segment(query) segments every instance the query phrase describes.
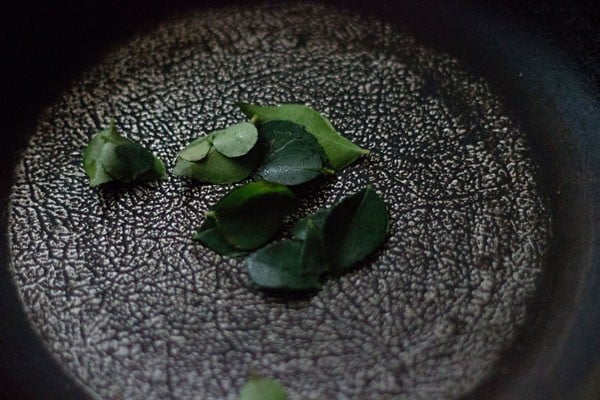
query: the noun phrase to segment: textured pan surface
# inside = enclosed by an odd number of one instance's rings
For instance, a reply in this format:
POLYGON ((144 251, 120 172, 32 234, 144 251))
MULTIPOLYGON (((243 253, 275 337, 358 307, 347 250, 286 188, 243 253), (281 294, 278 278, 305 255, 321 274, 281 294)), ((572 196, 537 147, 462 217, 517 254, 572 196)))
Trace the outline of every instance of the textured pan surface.
POLYGON ((457 61, 420 45, 414 38, 378 21, 314 4, 222 9, 169 20, 152 33, 136 38, 108 56, 98 67, 85 73, 42 118, 17 168, 9 218, 13 274, 32 322, 53 354, 78 380, 102 398, 193 399, 234 399, 250 368, 281 380, 295 399, 346 398, 453 398, 468 392, 490 372, 525 320, 526 310, 540 279, 549 230, 549 215, 535 182, 536 169, 523 134, 482 80, 467 74, 457 61), (383 249, 367 261, 368 266, 329 283, 314 297, 285 299, 265 295, 250 284, 242 261, 222 258, 189 240, 205 212, 229 187, 200 186, 172 177, 163 182, 127 188, 90 189, 81 166, 81 152, 89 137, 115 116, 122 131, 146 145, 171 165, 178 150, 198 135, 244 120, 234 104, 238 99, 265 103, 303 102, 323 111, 341 132, 373 152, 367 159, 303 192, 303 207, 296 217, 332 203, 370 183, 383 195, 392 215, 392 234, 383 249))

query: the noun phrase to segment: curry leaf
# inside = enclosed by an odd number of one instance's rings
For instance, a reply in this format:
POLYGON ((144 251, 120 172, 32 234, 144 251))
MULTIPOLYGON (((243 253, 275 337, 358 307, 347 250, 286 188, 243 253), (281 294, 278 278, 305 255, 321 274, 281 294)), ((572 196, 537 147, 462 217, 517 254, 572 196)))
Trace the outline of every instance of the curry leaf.
POLYGON ((90 177, 90 186, 93 187, 98 186, 102 184, 114 181, 114 178, 107 173, 104 169, 101 164, 100 164, 95 167, 95 171, 93 177, 94 178, 90 177))
POLYGON ((108 138, 112 133, 114 127, 111 121, 111 126, 95 135, 88 144, 83 153, 83 165, 84 169, 91 181, 91 186, 94 186, 113 180, 103 169, 99 161, 102 149, 108 138), (93 183, 99 181, 95 184, 93 183))
POLYGON ((326 256, 325 248, 326 244, 322 235, 322 231, 313 220, 309 218, 306 224, 305 237, 303 243, 300 259, 303 271, 307 273, 322 274, 330 270, 330 266, 329 261, 326 256))
POLYGON ((258 133, 256 128, 253 124, 246 122, 233 125, 223 130, 214 132, 213 134, 212 141, 213 146, 223 155, 229 157, 238 157, 246 154, 253 148, 257 141, 258 137, 258 133))
POLYGON ((90 179, 90 185, 95 186, 112 181, 128 182, 163 179, 166 175, 164 164, 149 151, 137 143, 120 135, 116 129, 114 122, 112 120, 110 126, 97 134, 91 139, 83 154, 83 167, 90 179))
POLYGON ((292 232, 295 237, 300 240, 305 240, 307 233, 307 225, 310 220, 315 226, 315 228, 322 231, 325 220, 328 215, 329 215, 330 209, 321 209, 311 215, 300 220, 296 223, 292 229, 292 232))
POLYGON ((205 158, 208 154, 212 146, 209 140, 209 136, 204 136, 197 139, 193 141, 181 151, 180 151, 178 155, 181 159, 192 162, 201 160, 205 158))
POLYGON ((102 151, 100 159, 103 167, 106 172, 117 180, 124 182, 129 182, 134 180, 152 167, 154 160, 154 156, 147 150, 138 144, 130 142, 117 145, 109 142, 104 145, 102 151))
POLYGON ((252 376, 246 384, 242 388, 239 395, 239 400, 287 400, 287 394, 285 388, 277 381, 273 379, 257 376, 252 376))
POLYGON ((260 122, 279 120, 289 121, 303 126, 309 133, 315 137, 325 153, 328 163, 334 170, 338 171, 351 164, 362 155, 370 153, 369 151, 361 148, 350 141, 337 132, 329 121, 319 113, 311 108, 300 104, 284 104, 277 106, 261 106, 253 104, 243 103, 237 103, 240 108, 248 117, 253 118, 260 122))
POLYGON ((91 139, 83 154, 83 167, 90 179, 90 186, 94 187, 114 180, 115 179, 105 171, 100 161, 103 146, 107 143, 108 137, 112 134, 111 132, 113 127, 111 123, 111 127, 107 128, 96 135, 91 139))
POLYGON ((252 149, 248 154, 240 157, 230 158, 223 155, 213 147, 211 148, 206 157, 196 162, 191 162, 179 157, 173 171, 173 175, 188 177, 203 182, 217 184, 225 184, 238 182, 248 177, 256 167, 260 160, 260 154, 256 149, 252 149))
POLYGON ((260 159, 260 153, 255 147, 258 135, 256 128, 252 123, 241 123, 196 139, 180 152, 173 173, 177 176, 183 176, 208 183, 223 184, 238 182, 248 177, 258 164, 260 159))
POLYGON ((328 262, 325 255, 322 233, 311 219, 307 220, 305 231, 305 240, 301 242, 296 240, 284 240, 260 249, 248 257, 246 261, 250 277, 258 285, 265 288, 298 290, 317 289, 321 287, 320 277, 330 269, 328 262))
POLYGON ((323 237, 326 244, 327 257, 337 270, 347 269, 370 254, 384 241, 389 229, 389 216, 384 202, 370 186, 369 186, 359 192, 347 197, 332 208, 325 220, 323 228, 323 237))
POLYGON ((254 146, 258 138, 258 132, 253 124, 247 122, 243 122, 221 130, 212 132, 208 135, 200 137, 188 144, 184 149, 179 152, 178 157, 188 161, 199 161, 205 158, 213 146, 223 155, 230 158, 243 156, 249 152, 254 146))
POLYGON ((296 205, 295 195, 285 186, 261 181, 257 181, 233 190, 223 197, 206 216, 215 219, 217 227, 227 242, 236 248, 243 250, 255 249, 267 243, 280 228, 285 217, 295 209, 296 205))
POLYGON ((292 240, 284 240, 272 244, 257 251, 246 258, 246 262, 251 279, 258 285, 264 288, 275 289, 289 289, 294 290, 317 289, 321 287, 318 273, 312 273, 306 270, 305 265, 301 260, 303 251, 303 243, 292 240))
POLYGON ((209 248, 221 255, 233 257, 241 256, 246 254, 245 252, 235 248, 229 243, 226 240, 218 228, 213 218, 207 218, 193 237, 193 239, 199 241, 209 248))
POLYGON ((264 155, 263 162, 256 172, 262 179, 272 182, 288 185, 297 185, 313 179, 322 174, 323 168, 321 156, 322 150, 316 139, 312 136, 300 125, 286 121, 271 121, 259 125, 260 139, 260 146, 264 155))
POLYGON ((151 181, 161 179, 166 177, 166 170, 164 165, 160 159, 154 157, 153 165, 150 169, 143 173, 138 176, 135 180, 138 181, 151 181))

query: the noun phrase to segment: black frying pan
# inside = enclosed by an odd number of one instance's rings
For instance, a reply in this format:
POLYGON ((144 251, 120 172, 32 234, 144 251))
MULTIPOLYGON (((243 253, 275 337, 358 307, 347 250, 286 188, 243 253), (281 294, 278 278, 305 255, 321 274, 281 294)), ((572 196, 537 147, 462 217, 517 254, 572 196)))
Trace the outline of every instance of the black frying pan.
MULTIPOLYGON (((395 4, 382 1, 367 5, 356 2, 338 2, 340 7, 365 15, 371 15, 407 30, 428 46, 457 58, 471 74, 484 78, 527 135, 533 158, 539 167, 539 189, 547 200, 552 220, 552 233, 535 296, 528 301, 527 317, 511 345, 506 346, 491 373, 487 374, 466 394, 466 398, 574 398, 591 399, 600 397, 600 261, 598 257, 598 211, 600 196, 598 192, 600 111, 598 100, 600 51, 599 12, 597 5, 544 2, 540 4, 467 4, 432 2, 420 4, 395 4)), ((108 50, 127 41, 134 32, 145 32, 173 13, 222 6, 208 3, 179 2, 175 4, 149 5, 133 1, 123 4, 73 5, 19 4, 12 10, 3 12, 2 45, 2 118, 4 129, 1 136, 3 156, 1 161, 2 233, 8 232, 8 195, 13 183, 13 170, 44 108, 56 102, 64 88, 83 71, 99 63, 108 50)), ((33 330, 24 310, 8 267, 10 260, 7 237, 3 234, 0 285, 0 388, 6 398, 58 399, 85 398, 90 394, 83 383, 77 382, 33 330)))

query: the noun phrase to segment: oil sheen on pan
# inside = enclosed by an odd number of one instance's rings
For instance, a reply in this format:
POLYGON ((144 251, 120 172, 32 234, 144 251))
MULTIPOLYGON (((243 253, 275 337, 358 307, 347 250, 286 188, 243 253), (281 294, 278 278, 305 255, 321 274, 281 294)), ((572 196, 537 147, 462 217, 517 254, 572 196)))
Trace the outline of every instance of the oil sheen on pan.
POLYGON ((549 213, 535 178, 537 172, 524 133, 483 80, 468 73, 457 60, 426 47, 399 27, 313 3, 216 9, 170 19, 112 51, 94 68, 82 74, 44 114, 18 164, 9 213, 11 257, 13 276, 31 321, 48 349, 74 377, 100 398, 189 399, 235 399, 250 370, 281 380, 293 399, 455 398, 468 392, 493 371, 501 353, 509 347, 526 320, 528 306, 541 279, 550 226, 549 213), (171 168, 178 151, 197 136, 245 120, 234 104, 238 101, 306 103, 327 115, 339 131, 372 154, 309 191, 296 218, 332 204, 370 183, 382 195, 391 212, 391 234, 383 248, 365 262, 371 264, 329 282, 313 296, 288 299, 266 294, 251 284, 242 260, 221 257, 190 240, 205 211, 231 187, 198 185, 172 176, 162 182, 108 189, 91 189, 81 166, 81 153, 91 135, 106 126, 114 115, 121 130, 154 151, 171 168))

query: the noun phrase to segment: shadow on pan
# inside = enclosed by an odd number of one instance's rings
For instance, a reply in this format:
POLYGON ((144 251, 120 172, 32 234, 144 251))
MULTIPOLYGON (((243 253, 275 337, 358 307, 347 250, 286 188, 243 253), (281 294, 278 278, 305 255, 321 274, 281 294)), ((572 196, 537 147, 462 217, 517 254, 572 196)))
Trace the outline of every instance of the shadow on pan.
MULTIPOLYGON (((549 272, 541 286, 531 314, 536 316, 499 363, 497 371, 467 398, 531 399, 572 398, 592 399, 600 396, 600 285, 599 221, 600 191, 597 184, 600 171, 600 112, 599 99, 600 31, 596 28, 600 19, 600 7, 550 1, 522 4, 484 2, 476 6, 453 2, 420 2, 415 4, 380 1, 365 6, 356 1, 338 4, 407 27, 432 46, 453 54, 480 75, 487 78, 529 133, 536 160, 543 169, 542 184, 551 202, 554 231, 546 267, 549 272)), ((88 5, 24 3, 2 13, 1 50, 1 110, 3 130, 1 134, 0 189, 2 196, 2 237, 0 281, 0 389, 9 398, 42 398, 75 399, 85 398, 85 393, 62 372, 40 343, 29 326, 7 272, 6 203, 17 153, 24 147, 41 109, 52 102, 77 73, 98 61, 105 51, 134 33, 153 25, 172 12, 193 8, 215 6, 210 2, 178 1, 170 4, 129 1, 88 5)))

